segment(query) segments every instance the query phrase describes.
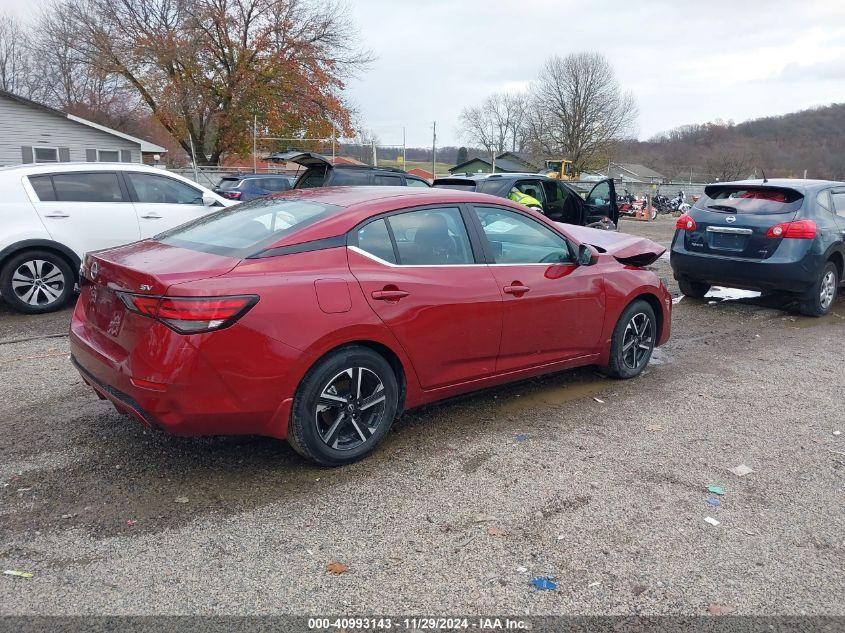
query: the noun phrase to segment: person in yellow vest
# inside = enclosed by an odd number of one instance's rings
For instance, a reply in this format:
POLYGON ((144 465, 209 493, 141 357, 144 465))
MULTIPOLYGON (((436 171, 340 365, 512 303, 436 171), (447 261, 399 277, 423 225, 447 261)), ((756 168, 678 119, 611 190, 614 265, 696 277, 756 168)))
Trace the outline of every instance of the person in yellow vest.
POLYGON ((542 212, 543 208, 541 202, 531 196, 520 191, 515 187, 513 187, 508 196, 509 199, 523 205, 537 210, 542 212))

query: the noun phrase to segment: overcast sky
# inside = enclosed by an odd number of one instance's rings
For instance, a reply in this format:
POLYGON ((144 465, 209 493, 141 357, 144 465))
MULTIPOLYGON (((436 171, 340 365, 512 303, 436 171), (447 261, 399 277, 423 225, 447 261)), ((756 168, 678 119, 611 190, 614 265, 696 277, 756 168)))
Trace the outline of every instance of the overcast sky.
MULTIPOLYGON (((551 55, 590 50, 601 52, 610 60, 623 87, 634 92, 640 111, 638 128, 640 139, 685 123, 705 122, 719 118, 738 121, 836 102, 845 102, 845 0, 711 0, 707 2, 680 0, 569 1, 565 0, 428 0, 422 3, 405 0, 346 0, 360 31, 362 43, 378 57, 366 72, 349 84, 348 95, 358 110, 361 123, 375 131, 383 143, 401 143, 404 125, 409 147, 431 144, 431 122, 438 121, 438 145, 461 144, 457 122, 461 108, 478 103, 492 92, 525 88, 537 75, 543 60, 551 55)), ((0 0, 0 5, 25 15, 33 0, 0 0)))

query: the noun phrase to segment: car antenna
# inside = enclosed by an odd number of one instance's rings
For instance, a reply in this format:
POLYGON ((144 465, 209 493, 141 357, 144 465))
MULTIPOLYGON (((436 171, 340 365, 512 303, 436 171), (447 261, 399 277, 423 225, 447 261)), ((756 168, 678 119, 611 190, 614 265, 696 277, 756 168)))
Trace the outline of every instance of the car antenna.
POLYGON ((763 176, 763 184, 767 183, 768 181, 768 180, 765 174, 765 172, 761 167, 761 172, 763 176))

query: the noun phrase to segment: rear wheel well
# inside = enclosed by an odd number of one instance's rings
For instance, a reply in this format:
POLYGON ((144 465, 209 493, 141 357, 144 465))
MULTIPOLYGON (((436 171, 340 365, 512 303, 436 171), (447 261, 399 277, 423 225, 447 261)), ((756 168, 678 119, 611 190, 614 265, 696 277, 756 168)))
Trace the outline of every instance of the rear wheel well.
POLYGON ((401 361, 394 351, 385 345, 371 340, 358 340, 349 342, 326 351, 314 364, 323 358, 339 350, 352 346, 359 346, 368 348, 383 357, 390 365, 396 377, 397 383, 399 387, 399 398, 397 408, 397 418, 401 415, 404 409, 407 381, 404 367, 401 361))
POLYGON ((836 265, 838 275, 840 282, 843 281, 843 276, 845 276, 845 259, 840 252, 833 252, 828 259, 828 261, 834 263, 835 267, 836 265))
POLYGON ((72 272, 75 282, 79 282, 79 270, 81 263, 77 257, 70 257, 67 252, 48 243, 25 243, 27 242, 15 246, 7 252, 4 252, 0 261, 0 272, 3 269, 8 261, 15 256, 28 251, 46 251, 52 253, 61 258, 68 264, 72 272))
POLYGON ((657 323, 657 341, 659 341, 662 336, 664 324, 663 310, 660 299, 652 293, 643 293, 633 298, 625 307, 625 309, 634 302, 638 300, 642 300, 648 303, 653 309, 657 323))

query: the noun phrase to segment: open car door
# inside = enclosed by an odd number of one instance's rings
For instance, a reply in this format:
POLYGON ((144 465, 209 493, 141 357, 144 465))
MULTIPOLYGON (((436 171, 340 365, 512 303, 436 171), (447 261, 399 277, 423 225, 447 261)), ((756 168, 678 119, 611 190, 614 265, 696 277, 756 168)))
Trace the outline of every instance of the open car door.
POLYGON ((619 217, 618 207, 616 201, 616 194, 613 179, 606 179, 596 183, 588 195, 585 200, 587 210, 584 224, 588 225, 592 223, 601 221, 605 217, 609 218, 615 225, 618 225, 619 217))

